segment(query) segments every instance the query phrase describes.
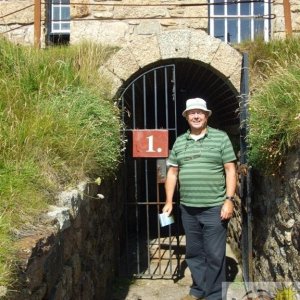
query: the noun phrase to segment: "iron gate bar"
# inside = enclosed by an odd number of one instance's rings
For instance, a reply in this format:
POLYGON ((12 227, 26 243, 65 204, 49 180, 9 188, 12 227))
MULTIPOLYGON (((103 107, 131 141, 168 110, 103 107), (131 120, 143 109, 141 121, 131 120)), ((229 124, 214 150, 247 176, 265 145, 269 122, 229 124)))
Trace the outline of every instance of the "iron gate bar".
MULTIPOLYGON (((166 128, 169 128, 169 124, 168 111, 168 97, 167 80, 167 70, 165 67, 164 72, 164 77, 165 81, 164 79, 165 87, 165 102, 166 110, 165 108, 166 122, 166 128)), ((177 128, 176 125, 175 128, 177 128)), ((174 67, 175 69, 175 66, 174 67)), ((175 109, 176 111, 176 108, 175 109)))
POLYGON ((132 108, 133 112, 132 110, 133 118, 133 127, 135 130, 136 126, 136 122, 135 115, 136 117, 135 101, 135 83, 133 83, 132 86, 132 101, 133 105, 132 105, 133 107, 132 108))
POLYGON ((164 200, 163 202, 146 202, 148 203, 144 202, 129 202, 126 204, 131 205, 137 205, 135 204, 144 205, 155 205, 159 204, 161 205, 165 204, 164 200))
MULTIPOLYGON (((177 137, 177 109, 176 92, 177 88, 176 87, 176 68, 174 64, 173 71, 173 89, 172 91, 173 95, 172 95, 174 103, 174 115, 175 133, 175 140, 177 137)), ((177 251, 176 255, 177 265, 177 273, 174 275, 177 277, 180 275, 181 271, 180 256, 179 251, 177 251)), ((179 249, 180 245, 179 234, 180 227, 179 229, 179 223, 178 221, 176 222, 177 230, 176 241, 177 249, 179 249)), ((179 220, 180 219, 179 204, 179 198, 177 197, 177 202, 175 206, 175 211, 177 219, 179 220)), ((179 191, 177 189, 177 194, 178 196, 179 191)))
MULTIPOLYGON (((168 131, 175 131, 178 129, 174 128, 168 128, 168 131)), ((132 132, 132 129, 125 129, 122 131, 127 132, 132 132)))
POLYGON ((176 68, 174 64, 173 67, 173 88, 172 92, 173 92, 172 98, 173 96, 174 106, 174 116, 175 132, 175 138, 177 138, 177 117, 176 119, 177 115, 176 94, 176 68))
MULTIPOLYGON (((146 114, 147 106, 147 101, 146 90, 147 92, 146 83, 146 77, 147 76, 143 75, 143 100, 144 108, 143 106, 144 116, 144 128, 147 128, 147 112, 146 114)), ((146 202, 148 202, 149 201, 148 196, 148 191, 149 193, 148 186, 148 161, 146 158, 144 162, 145 168, 145 184, 146 202)), ((147 232, 147 249, 149 249, 149 238, 150 240, 149 231, 150 230, 149 223, 149 207, 147 204, 146 208, 146 212, 147 212, 146 216, 147 232)), ((150 254, 148 250, 147 252, 147 257, 148 267, 150 264, 150 254)), ((148 269, 148 273, 150 273, 149 267, 148 269)))
POLYGON ((157 121, 158 123, 157 118, 157 87, 156 83, 157 81, 157 77, 156 70, 154 70, 154 104, 155 108, 154 106, 155 110, 155 129, 157 129, 157 121))

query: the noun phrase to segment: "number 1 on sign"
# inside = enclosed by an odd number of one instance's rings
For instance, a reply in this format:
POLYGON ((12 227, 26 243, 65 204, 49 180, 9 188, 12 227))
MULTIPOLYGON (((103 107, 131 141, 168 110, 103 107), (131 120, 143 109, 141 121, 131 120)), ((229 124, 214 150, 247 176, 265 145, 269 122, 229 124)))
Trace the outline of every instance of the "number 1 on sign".
POLYGON ((155 158, 156 157, 168 157, 168 130, 133 130, 133 157, 155 158))
POLYGON ((148 140, 148 148, 146 152, 155 152, 155 150, 153 148, 154 145, 153 140, 153 135, 146 137, 148 140))

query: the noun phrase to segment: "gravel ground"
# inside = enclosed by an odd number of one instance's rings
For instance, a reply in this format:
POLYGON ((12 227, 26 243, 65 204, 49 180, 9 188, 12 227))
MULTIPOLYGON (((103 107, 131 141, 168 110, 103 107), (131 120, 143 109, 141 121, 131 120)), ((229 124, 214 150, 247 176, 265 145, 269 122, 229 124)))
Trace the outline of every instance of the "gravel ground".
MULTIPOLYGON (((114 287, 113 300, 178 300, 189 292, 189 288, 191 283, 191 275, 188 268, 185 267, 182 278, 173 280, 174 279, 135 279, 130 281, 129 279, 119 279, 117 284, 114 287)), ((240 266, 238 264, 236 259, 229 246, 227 248, 227 276, 228 280, 232 282, 228 290, 226 300, 236 299, 236 291, 239 290, 238 294, 239 294, 241 300, 245 292, 242 280, 242 274, 240 266)))

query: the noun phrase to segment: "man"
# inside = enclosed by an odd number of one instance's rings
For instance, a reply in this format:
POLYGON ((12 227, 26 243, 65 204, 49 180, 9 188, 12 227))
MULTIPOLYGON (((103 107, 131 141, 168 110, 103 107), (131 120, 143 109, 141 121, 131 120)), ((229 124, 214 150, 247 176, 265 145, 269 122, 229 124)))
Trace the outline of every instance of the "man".
POLYGON ((181 300, 193 300, 197 299, 216 300, 222 300, 222 282, 226 282, 225 267, 225 258, 227 224, 233 213, 233 203, 236 185, 236 179, 235 156, 231 142, 225 132, 207 126, 207 121, 212 112, 208 109, 205 101, 201 97, 187 100, 185 109, 182 114, 189 124, 190 130, 176 139, 168 160, 168 171, 165 185, 166 201, 163 211, 171 214, 173 206, 173 197, 178 177, 180 188, 180 206, 183 225, 186 237, 186 261, 192 275, 193 282, 189 294, 181 300))

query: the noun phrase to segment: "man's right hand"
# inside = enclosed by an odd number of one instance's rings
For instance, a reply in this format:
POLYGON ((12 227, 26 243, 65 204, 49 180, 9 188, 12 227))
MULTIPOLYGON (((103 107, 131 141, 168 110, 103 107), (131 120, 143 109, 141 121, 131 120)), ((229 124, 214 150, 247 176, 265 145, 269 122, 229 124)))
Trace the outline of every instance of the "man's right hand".
POLYGON ((162 211, 164 213, 168 213, 168 216, 170 216, 172 212, 173 208, 173 204, 171 203, 166 203, 163 208, 162 211))
POLYGON ((177 182, 178 171, 178 167, 171 166, 168 170, 165 185, 166 199, 166 203, 162 210, 164 213, 168 213, 168 216, 170 216, 172 212, 173 208, 173 200, 172 202, 173 197, 177 182))

